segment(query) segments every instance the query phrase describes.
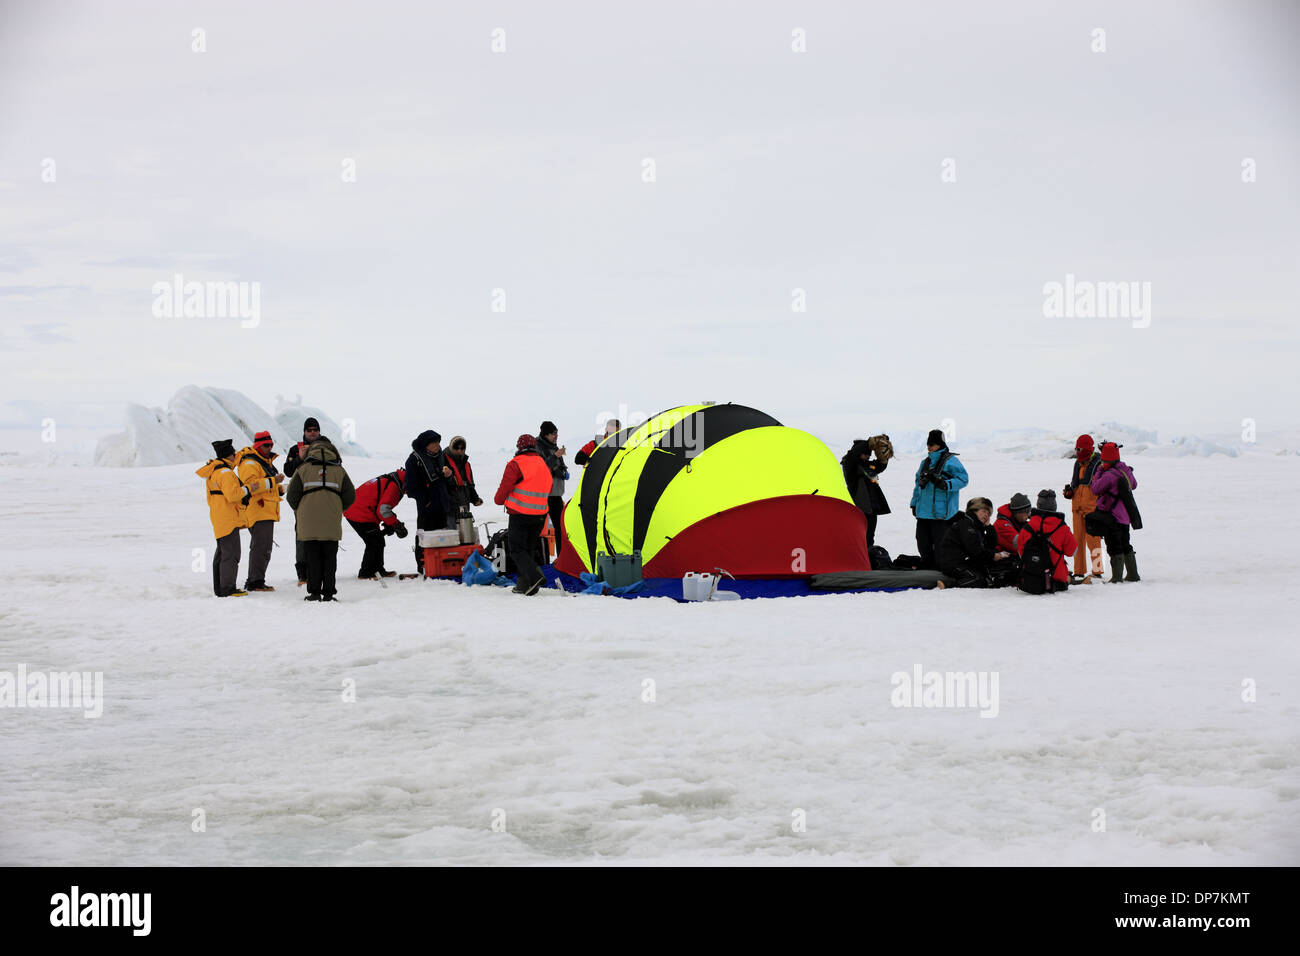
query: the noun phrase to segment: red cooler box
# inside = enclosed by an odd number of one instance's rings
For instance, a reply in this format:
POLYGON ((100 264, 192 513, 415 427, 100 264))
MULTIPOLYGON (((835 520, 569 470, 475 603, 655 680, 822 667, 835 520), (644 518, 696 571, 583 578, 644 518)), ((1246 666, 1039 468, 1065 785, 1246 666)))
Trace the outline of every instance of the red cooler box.
POLYGON ((482 552, 482 547, 476 544, 422 549, 422 563, 425 578, 459 578, 465 563, 474 551, 482 552))

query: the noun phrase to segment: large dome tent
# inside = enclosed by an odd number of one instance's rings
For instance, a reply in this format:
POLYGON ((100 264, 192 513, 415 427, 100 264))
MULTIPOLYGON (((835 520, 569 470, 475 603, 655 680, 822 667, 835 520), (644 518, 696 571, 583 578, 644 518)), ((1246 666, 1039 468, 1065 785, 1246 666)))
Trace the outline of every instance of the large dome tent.
POLYGON ((763 411, 737 404, 698 405, 671 408, 605 439, 592 454, 563 513, 562 530, 566 542, 555 569, 570 575, 596 571, 597 555, 641 553, 644 577, 662 579, 721 567, 737 577, 777 578, 869 569, 864 518, 848 496, 839 462, 831 450, 813 435, 784 425, 763 411))

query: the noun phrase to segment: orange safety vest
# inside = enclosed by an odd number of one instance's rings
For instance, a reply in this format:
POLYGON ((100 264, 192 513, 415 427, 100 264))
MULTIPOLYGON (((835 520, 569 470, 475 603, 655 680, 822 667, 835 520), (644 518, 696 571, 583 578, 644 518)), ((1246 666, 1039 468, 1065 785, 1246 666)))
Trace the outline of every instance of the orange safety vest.
POLYGON ((541 456, 537 454, 521 454, 512 459, 523 473, 523 479, 508 494, 505 505, 507 512, 523 515, 545 515, 548 511, 548 497, 553 484, 553 475, 541 456))

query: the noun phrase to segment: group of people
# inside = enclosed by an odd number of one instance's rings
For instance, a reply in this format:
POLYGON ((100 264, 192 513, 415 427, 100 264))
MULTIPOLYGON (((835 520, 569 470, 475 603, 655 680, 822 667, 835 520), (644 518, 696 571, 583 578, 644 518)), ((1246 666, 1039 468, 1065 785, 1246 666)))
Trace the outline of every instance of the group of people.
MULTIPOLYGON (((394 511, 404 496, 415 501, 417 530, 453 528, 483 502, 477 491, 464 437, 455 436, 445 450, 438 431, 424 430, 414 439, 404 467, 354 486, 333 443, 321 433, 317 418, 305 420, 302 439, 291 447, 280 472, 270 432, 257 432, 251 445, 236 451, 232 439, 213 441, 214 457, 195 472, 206 484, 210 519, 216 540, 212 569, 214 594, 221 597, 276 590, 265 581, 282 497, 295 513, 295 565, 299 587, 306 587, 306 601, 336 601, 337 554, 345 518, 364 544, 358 578, 371 580, 398 574, 384 567, 385 541, 390 534, 404 539, 410 532, 394 511), (242 589, 237 584, 242 551, 240 529, 250 531, 248 573, 242 589)), ((555 423, 544 420, 537 435, 520 435, 515 455, 507 465, 494 500, 509 513, 507 549, 519 573, 516 593, 535 594, 546 580, 534 553, 548 517, 558 529, 568 471, 555 423)), ((574 459, 583 464, 598 443, 593 439, 574 459)), ((617 421, 606 424, 606 436, 619 430, 617 421)), ((421 571, 420 548, 415 548, 416 573, 421 571)), ((557 558, 563 536, 556 535, 557 558)))
POLYGON ((1140 580, 1129 531, 1142 526, 1132 492, 1138 485, 1131 467, 1121 460, 1117 443, 1104 441, 1098 449, 1090 435, 1078 436, 1070 481, 1061 494, 1072 503, 1073 531, 1058 508, 1056 492, 1042 489, 1033 503, 1021 492, 996 509, 988 498, 972 496, 960 510, 958 493, 969 484, 969 474, 938 428, 927 435, 927 452, 916 470, 910 505, 915 520, 918 557, 893 559, 874 543, 877 519, 891 511, 878 481, 895 452, 887 434, 856 440, 840 462, 851 498, 867 519, 867 545, 875 568, 894 566, 938 570, 962 587, 998 587, 1015 585, 1031 593, 1048 593, 1104 576, 1101 551, 1103 540, 1111 561, 1111 583, 1140 580), (1066 565, 1069 557, 1074 559, 1072 575, 1066 565))
MULTIPOLYGON (((196 471, 205 481, 216 546, 212 564, 214 594, 225 597, 275 589, 265 581, 282 497, 295 513, 295 569, 308 601, 336 601, 337 556, 344 518, 365 545, 357 577, 370 580, 398 574, 383 567, 386 537, 406 538, 408 530, 395 511, 404 496, 415 501, 417 530, 453 529, 483 502, 477 490, 465 438, 456 435, 445 450, 439 432, 426 429, 414 439, 404 467, 354 486, 333 443, 320 433, 319 421, 309 417, 279 472, 269 432, 257 432, 251 445, 236 451, 230 438, 213 442, 214 458, 196 471), (242 589, 236 585, 242 553, 240 529, 249 530, 248 574, 242 589)), ((1140 580, 1129 531, 1142 525, 1132 493, 1138 482, 1113 441, 1096 448, 1090 435, 1079 435, 1071 477, 1062 494, 1072 504, 1073 530, 1068 526, 1053 490, 1042 489, 1033 503, 1021 492, 996 509, 987 497, 971 497, 961 509, 958 493, 970 483, 967 471, 938 428, 927 435, 927 452, 916 470, 910 508, 915 519, 918 556, 893 559, 874 543, 878 518, 891 512, 878 480, 895 453, 887 434, 856 440, 841 461, 848 493, 866 518, 866 537, 873 568, 894 566, 938 570, 962 587, 1017 586, 1032 593, 1058 591, 1103 575, 1102 541, 1111 559, 1111 583, 1140 580)), ((568 467, 555 423, 543 421, 536 435, 520 434, 493 500, 509 514, 505 548, 519 575, 515 593, 534 595, 546 581, 536 555, 546 521, 559 531, 568 467)), ((574 458, 584 466, 601 440, 619 432, 620 422, 610 419, 603 435, 588 442, 574 458)), ((556 558, 564 545, 562 534, 555 534, 556 558)), ((415 548, 416 574, 421 570, 420 548, 415 548)))

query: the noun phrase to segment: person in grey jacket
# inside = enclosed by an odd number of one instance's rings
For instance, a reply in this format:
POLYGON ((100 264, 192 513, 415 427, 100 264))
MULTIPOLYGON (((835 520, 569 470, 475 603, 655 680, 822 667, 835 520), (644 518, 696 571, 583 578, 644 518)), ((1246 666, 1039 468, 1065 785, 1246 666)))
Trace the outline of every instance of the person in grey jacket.
POLYGON ((542 422, 536 439, 537 449, 553 475, 552 489, 548 501, 548 508, 551 524, 555 531, 556 553, 555 558, 559 557, 563 544, 560 531, 565 483, 568 473, 563 457, 567 448, 558 445, 558 430, 556 425, 549 420, 542 422))

